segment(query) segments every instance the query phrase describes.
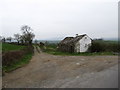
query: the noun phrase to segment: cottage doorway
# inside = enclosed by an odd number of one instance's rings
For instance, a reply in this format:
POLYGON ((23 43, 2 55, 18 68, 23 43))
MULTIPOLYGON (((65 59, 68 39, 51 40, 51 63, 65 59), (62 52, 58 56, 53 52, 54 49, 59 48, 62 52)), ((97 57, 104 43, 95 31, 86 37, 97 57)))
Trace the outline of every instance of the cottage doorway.
POLYGON ((74 47, 72 46, 70 46, 70 53, 73 53, 74 51, 74 47))

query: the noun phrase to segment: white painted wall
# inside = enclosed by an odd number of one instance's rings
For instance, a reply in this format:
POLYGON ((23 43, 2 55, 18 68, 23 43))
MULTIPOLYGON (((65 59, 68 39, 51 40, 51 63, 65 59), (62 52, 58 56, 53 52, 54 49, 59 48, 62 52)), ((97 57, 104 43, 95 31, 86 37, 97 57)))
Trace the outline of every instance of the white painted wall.
POLYGON ((85 36, 79 41, 80 45, 80 51, 78 52, 84 52, 88 51, 88 49, 91 45, 92 41, 88 36, 85 36))

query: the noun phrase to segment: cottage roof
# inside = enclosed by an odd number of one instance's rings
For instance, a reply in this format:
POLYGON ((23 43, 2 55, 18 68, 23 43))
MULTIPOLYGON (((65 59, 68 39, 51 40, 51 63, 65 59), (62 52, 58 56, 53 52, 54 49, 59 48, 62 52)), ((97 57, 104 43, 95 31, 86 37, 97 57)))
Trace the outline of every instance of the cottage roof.
POLYGON ((87 35, 85 34, 81 35, 79 35, 75 37, 67 37, 63 40, 59 43, 61 44, 65 44, 74 45, 74 44, 85 36, 87 35))
POLYGON ((87 35, 85 34, 77 36, 76 36, 73 41, 74 42, 76 42, 83 38, 83 37, 87 35))
POLYGON ((60 42, 62 44, 67 44, 69 41, 74 39, 74 37, 67 37, 60 42))

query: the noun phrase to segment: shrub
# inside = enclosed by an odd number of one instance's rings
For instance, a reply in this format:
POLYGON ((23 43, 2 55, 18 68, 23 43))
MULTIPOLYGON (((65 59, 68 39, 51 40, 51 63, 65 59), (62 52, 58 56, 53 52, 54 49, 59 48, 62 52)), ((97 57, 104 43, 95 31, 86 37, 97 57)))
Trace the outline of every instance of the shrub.
POLYGON ((105 41, 96 40, 92 42, 92 46, 88 49, 92 52, 119 52, 120 50, 120 45, 118 45, 118 42, 106 41, 105 41))
POLYGON ((120 47, 118 43, 108 43, 110 44, 106 44, 106 51, 115 52, 119 52, 120 51, 120 47))
POLYGON ((21 60, 21 59, 24 55, 29 53, 33 53, 34 51, 32 46, 29 46, 21 50, 14 51, 4 52, 2 55, 2 65, 5 66, 9 66, 14 62, 19 61, 17 60, 21 60))
POLYGON ((105 51, 105 46, 104 48, 105 43, 101 41, 102 42, 97 41, 93 41, 92 44, 92 46, 90 48, 91 52, 101 52, 105 51))

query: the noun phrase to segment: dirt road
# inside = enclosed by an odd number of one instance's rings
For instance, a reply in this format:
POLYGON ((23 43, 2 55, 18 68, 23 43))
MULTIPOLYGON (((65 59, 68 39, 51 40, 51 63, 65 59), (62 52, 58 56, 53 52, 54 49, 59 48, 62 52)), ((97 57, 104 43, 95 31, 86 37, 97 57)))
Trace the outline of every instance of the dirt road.
POLYGON ((117 71, 118 57, 116 56, 57 56, 48 54, 41 52, 39 48, 37 50, 36 47, 34 51, 35 53, 30 62, 30 63, 25 66, 14 71, 6 74, 3 78, 3 87, 8 88, 64 88, 68 87, 73 88, 83 88, 87 87, 92 88, 98 87, 96 88, 107 87, 111 88, 113 87, 117 87, 117 78, 118 80, 117 71), (109 79, 112 78, 111 80, 109 79))

